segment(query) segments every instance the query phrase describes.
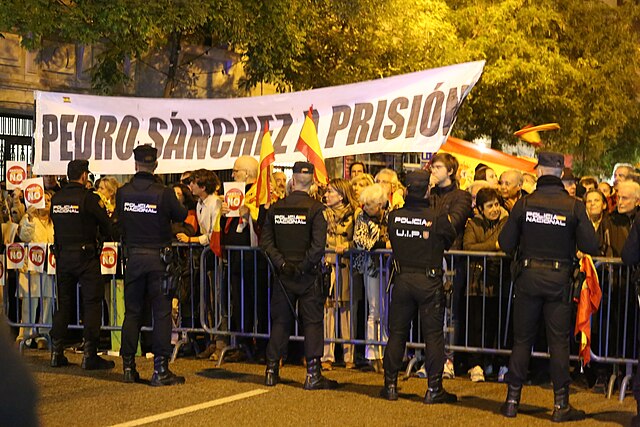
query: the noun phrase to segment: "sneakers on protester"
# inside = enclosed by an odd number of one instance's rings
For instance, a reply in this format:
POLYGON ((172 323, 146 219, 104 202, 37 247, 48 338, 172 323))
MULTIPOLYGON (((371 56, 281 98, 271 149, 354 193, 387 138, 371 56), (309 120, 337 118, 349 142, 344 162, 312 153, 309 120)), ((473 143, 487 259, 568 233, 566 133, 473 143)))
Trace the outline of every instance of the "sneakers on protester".
POLYGON ((483 369, 478 365, 476 365, 476 366, 469 370, 468 372, 470 376, 471 381, 474 382, 484 382, 485 380, 483 369))
POLYGON ((502 366, 499 368, 498 377, 498 382, 504 382, 505 376, 508 371, 508 367, 506 366, 502 366))
POLYGON ((454 379, 455 377, 455 373, 453 361, 447 359, 445 363, 442 378, 445 379, 454 379))

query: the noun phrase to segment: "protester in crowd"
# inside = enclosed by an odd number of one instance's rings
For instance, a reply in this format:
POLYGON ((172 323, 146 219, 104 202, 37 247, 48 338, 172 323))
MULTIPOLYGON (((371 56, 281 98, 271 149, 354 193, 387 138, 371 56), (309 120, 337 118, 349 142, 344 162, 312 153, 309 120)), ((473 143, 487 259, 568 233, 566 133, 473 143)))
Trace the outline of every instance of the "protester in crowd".
POLYGON ((490 186, 494 187, 498 187, 498 178, 494 170, 488 166, 484 166, 476 169, 474 177, 474 181, 487 181, 490 186))
POLYGON ((588 216, 595 230, 599 240, 600 256, 611 256, 610 249, 610 219, 607 210, 607 200, 604 194, 597 189, 589 189, 584 196, 584 200, 588 216))
POLYGON ((193 171, 184 171, 181 175, 180 179, 180 183, 181 183, 187 186, 192 182, 192 179, 193 171))
MULTIPOLYGON (((52 324, 53 314, 54 276, 43 272, 28 271, 27 261, 19 273, 19 288, 18 295, 22 302, 22 323, 33 323, 52 324), (39 319, 35 318, 40 301, 39 319)), ((41 209, 30 208, 20 221, 19 236, 22 242, 50 244, 54 242, 54 230, 50 215, 51 199, 53 192, 45 189, 45 207, 41 209)), ((26 329, 21 327, 18 341, 34 336, 39 351, 48 349, 47 342, 43 335, 50 331, 46 328, 40 329, 34 328, 26 329)))
POLYGON ((479 190, 483 188, 492 187, 487 181, 481 180, 472 182, 466 189, 471 195, 471 205, 474 210, 474 214, 478 214, 476 207, 476 197, 479 190))
POLYGON ((115 209, 115 196, 120 184, 114 177, 107 176, 100 179, 96 193, 99 195, 104 205, 107 212, 110 217, 112 216, 115 209))
MULTIPOLYGON (((331 267, 331 290, 325 306, 324 327, 324 337, 331 339, 336 337, 336 322, 339 322, 339 327, 341 338, 349 340, 351 336, 351 319, 356 318, 357 302, 352 297, 352 291, 349 280, 349 256, 343 256, 345 252, 352 248, 355 219, 361 213, 353 194, 353 190, 349 181, 339 178, 330 180, 325 193, 325 203, 328 208, 324 211, 327 222, 327 231, 325 263, 331 267)), ((335 362, 335 343, 325 343, 323 356, 321 360, 323 369, 330 370, 335 362)), ((355 369, 355 359, 354 346, 350 344, 343 344, 343 351, 344 361, 347 369, 355 369)))
MULTIPOLYGON (((216 219, 221 208, 221 201, 216 192, 220 186, 220 182, 217 176, 214 172, 204 169, 200 169, 190 173, 190 175, 184 180, 189 182, 189 188, 191 192, 198 200, 196 209, 198 224, 198 234, 194 236, 190 236, 185 233, 177 233, 176 237, 179 242, 194 243, 204 246, 209 245, 211 236, 216 219)), ((215 354, 219 354, 226 345, 225 339, 219 338, 216 343, 212 342, 208 344, 206 349, 202 352, 198 353, 197 358, 208 358, 215 354)))
POLYGON ((45 190, 50 190, 54 192, 60 191, 61 187, 58 176, 54 175, 44 175, 43 178, 42 176, 45 190))
POLYGON ((577 186, 576 183, 577 179, 573 174, 572 168, 564 167, 562 174, 562 182, 566 191, 568 192, 571 197, 576 197, 576 190, 577 186))
MULTIPOLYGON (((266 334, 268 321, 267 266, 266 261, 260 252, 231 250, 227 254, 227 261, 229 268, 225 270, 225 284, 230 284, 231 298, 231 325, 234 331, 242 331, 242 324, 245 332, 260 331, 266 334), (243 312, 240 301, 257 301, 255 307, 256 311, 257 325, 254 319, 254 305, 245 305, 243 312)), ((244 203, 239 209, 239 216, 229 216, 230 208, 225 201, 222 205, 222 245, 227 246, 246 246, 257 247, 259 237, 266 213, 266 209, 259 204, 256 183, 258 175, 258 161, 250 156, 240 156, 234 163, 232 174, 233 182, 245 184, 245 194, 244 203)), ((236 341, 244 347, 249 356, 258 360, 263 359, 267 341, 261 339, 255 341, 251 338, 242 337, 236 341)), ((230 359, 240 360, 246 356, 242 353, 236 352, 230 355, 230 359)))
MULTIPOLYGON (((178 228, 182 227, 183 225, 187 225, 191 228, 183 232, 191 237, 197 235, 199 228, 197 214, 196 212, 197 202, 192 193, 190 188, 186 185, 181 183, 176 183, 172 187, 176 196, 183 206, 189 211, 186 219, 178 228)), ((180 230, 176 229, 173 234, 175 237, 180 230)))
POLYGON ((514 169, 505 171, 500 175, 499 188, 502 198, 502 205, 510 212, 517 200, 521 198, 524 194, 522 189, 523 183, 523 176, 521 172, 514 169))
POLYGON ((287 179, 286 174, 282 171, 274 171, 272 175, 275 181, 275 185, 274 192, 280 200, 286 196, 286 191, 287 179))
MULTIPOLYGON (((449 217, 451 223, 456 231, 456 237, 450 249, 461 249, 465 224, 472 214, 471 195, 460 189, 455 177, 459 166, 458 160, 452 155, 448 153, 438 153, 432 158, 430 182, 433 186, 430 192, 429 199, 432 207, 440 214, 446 213, 449 217)), ((462 300, 464 295, 466 271, 463 262, 455 262, 456 275, 454 275, 452 304, 453 334, 449 339, 455 342, 463 316, 462 309, 462 300)), ((455 378, 455 373, 453 361, 453 354, 449 352, 445 364, 443 378, 455 378)))
POLYGON ((638 204, 640 201, 640 185, 632 181, 618 182, 616 191, 617 197, 617 202, 616 211, 611 214, 611 224, 610 241, 613 257, 620 257, 623 246, 638 210, 638 204))
POLYGON ((367 174, 367 169, 365 164, 359 161, 354 161, 350 166, 350 174, 348 178, 353 179, 363 174, 367 174))
MULTIPOLYGON (((356 218, 353 239, 356 248, 366 251, 391 248, 387 229, 388 215, 388 205, 387 192, 381 184, 374 184, 363 189, 359 200, 363 208, 356 218)), ((384 342, 388 340, 387 331, 381 321, 381 303, 385 301, 386 283, 381 283, 380 260, 381 255, 377 256, 372 254, 362 252, 353 257, 354 269, 364 276, 365 293, 367 300, 367 321, 364 338, 368 341, 380 341, 384 342)), ((365 349, 365 357, 369 362, 376 373, 382 373, 383 349, 381 345, 367 345, 365 349)))
POLYGON ((582 176, 584 177, 580 178, 579 183, 584 189, 585 190, 585 194, 589 191, 598 187, 598 182, 596 178, 592 176, 582 176))
POLYGON ((382 184, 389 196, 390 208, 391 210, 399 208, 404 205, 403 191, 399 182, 397 174, 394 170, 386 168, 380 170, 375 177, 375 183, 382 184))
POLYGON ((368 174, 364 173, 357 176, 351 179, 351 185, 353 189, 355 199, 358 200, 360 199, 360 195, 363 189, 369 186, 374 184, 374 180, 372 176, 368 174))
MULTIPOLYGON (((469 302, 469 311, 472 318, 468 319, 469 329, 469 345, 477 347, 485 346, 493 349, 497 343, 498 307, 498 296, 501 270, 499 259, 489 259, 485 262, 473 262, 470 266, 468 290, 469 302), (483 306, 486 314, 483 319, 483 306)), ((463 250, 472 251, 490 252, 499 251, 498 237, 508 218, 508 212, 500 204, 500 197, 496 189, 486 187, 479 190, 476 197, 478 214, 468 221, 465 229, 463 241, 463 250)), ((492 358, 472 355, 470 362, 471 368, 468 373, 473 382, 481 382, 485 380, 485 369, 490 368, 488 374, 493 370, 492 358)))

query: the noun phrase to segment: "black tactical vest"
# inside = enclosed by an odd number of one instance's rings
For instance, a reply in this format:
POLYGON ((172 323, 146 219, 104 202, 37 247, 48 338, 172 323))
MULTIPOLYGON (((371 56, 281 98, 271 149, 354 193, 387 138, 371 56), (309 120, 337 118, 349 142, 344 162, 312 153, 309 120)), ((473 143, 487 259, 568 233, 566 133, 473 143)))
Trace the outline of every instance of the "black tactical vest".
POLYGON ((54 226, 55 243, 61 247, 68 245, 73 245, 77 246, 87 244, 95 244, 97 231, 94 224, 92 228, 86 218, 85 203, 89 191, 80 186, 74 186, 68 185, 53 195, 51 202, 51 216, 54 226))
POLYGON ((441 261, 445 249, 443 240, 436 233, 436 218, 433 210, 428 208, 416 209, 409 209, 405 207, 391 212, 389 216, 388 228, 394 257, 401 267, 430 268, 441 268, 441 261))
POLYGON ((289 207, 274 205, 274 234, 277 248, 284 256, 288 260, 292 262, 300 262, 304 259, 305 254, 311 243, 312 235, 311 237, 312 227, 309 207, 289 207))
POLYGON ((523 207, 524 213, 521 219, 521 228, 522 232, 520 241, 521 259, 539 259, 543 260, 568 261, 572 260, 576 251, 576 233, 577 221, 574 212, 576 200, 564 192, 546 193, 542 191, 536 191, 532 195, 526 196, 523 201, 523 207))
POLYGON ((161 247, 171 242, 170 223, 168 216, 163 212, 162 200, 165 187, 161 184, 157 183, 150 179, 142 179, 134 177, 133 181, 123 186, 118 192, 118 212, 123 234, 124 243, 131 247, 139 246, 144 247, 161 247))

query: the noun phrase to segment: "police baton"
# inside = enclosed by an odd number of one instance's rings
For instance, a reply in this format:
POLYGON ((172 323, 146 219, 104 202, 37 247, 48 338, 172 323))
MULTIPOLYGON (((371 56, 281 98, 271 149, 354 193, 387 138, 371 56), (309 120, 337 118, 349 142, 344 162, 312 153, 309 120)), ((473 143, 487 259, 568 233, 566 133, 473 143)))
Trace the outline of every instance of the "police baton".
POLYGON ((300 322, 294 307, 286 291, 286 289, 278 273, 278 272, 269 256, 262 249, 261 251, 266 259, 271 270, 272 270, 273 274, 281 289, 287 302, 296 322, 300 322))

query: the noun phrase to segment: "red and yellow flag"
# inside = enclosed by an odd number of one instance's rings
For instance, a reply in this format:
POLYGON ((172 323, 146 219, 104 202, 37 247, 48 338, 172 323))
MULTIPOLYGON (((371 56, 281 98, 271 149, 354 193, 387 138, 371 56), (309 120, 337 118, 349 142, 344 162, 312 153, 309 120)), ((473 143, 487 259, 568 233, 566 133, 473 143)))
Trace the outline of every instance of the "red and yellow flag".
POLYGON ((261 145, 259 166, 256 184, 257 189, 256 193, 257 205, 262 205, 270 203, 271 197, 271 166, 275 161, 275 154, 271 137, 268 125, 266 121, 261 145))
POLYGON ((323 156, 321 150, 316 128, 312 118, 312 106, 311 106, 304 122, 298 141, 295 148, 302 153, 314 166, 314 177, 317 182, 324 185, 328 184, 328 176, 325 165, 323 156))
POLYGON ((580 296, 577 309, 574 335, 579 336, 579 355, 583 361, 583 366, 588 364, 590 360, 591 328, 591 317, 593 313, 597 312, 601 301, 602 293, 600 287, 596 269, 590 256, 586 254, 580 261, 580 270, 585 273, 585 279, 581 286, 580 296))
POLYGON ((212 232, 210 238, 209 246, 213 253, 218 257, 222 257, 221 231, 221 209, 218 209, 216 217, 214 220, 212 232))

